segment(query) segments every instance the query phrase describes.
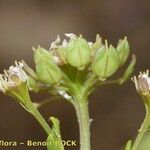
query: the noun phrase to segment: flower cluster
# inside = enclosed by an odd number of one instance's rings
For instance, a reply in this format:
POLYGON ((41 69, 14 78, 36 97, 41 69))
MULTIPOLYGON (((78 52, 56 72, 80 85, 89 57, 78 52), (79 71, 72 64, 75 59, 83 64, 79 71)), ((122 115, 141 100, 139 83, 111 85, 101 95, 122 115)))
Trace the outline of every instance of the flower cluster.
MULTIPOLYGON (((54 89, 57 94, 62 95, 59 91, 63 91, 67 94, 72 94, 71 88, 73 89, 74 87, 70 87, 74 84, 79 80, 80 84, 84 86, 86 82, 90 85, 85 88, 92 88, 91 86, 94 86, 95 80, 100 82, 104 82, 108 78, 114 74, 126 61, 129 55, 130 49, 129 44, 126 37, 118 42, 117 47, 108 44, 107 40, 103 41, 101 37, 97 33, 95 42, 90 42, 85 39, 82 35, 77 36, 77 35, 71 33, 65 34, 66 40, 65 38, 62 42, 59 36, 57 36, 56 40, 52 42, 49 51, 39 46, 37 48, 33 48, 34 54, 35 71, 28 66, 24 61, 20 62, 15 62, 15 66, 11 66, 7 71, 5 70, 3 75, 0 76, 0 89, 3 93, 12 92, 12 89, 18 89, 24 82, 28 87, 28 89, 32 91, 37 92, 42 89, 43 90, 50 90, 50 88, 54 89), (66 91, 66 88, 70 90, 71 92, 66 91), (58 89, 55 90, 56 87, 62 87, 58 89)), ((135 62, 130 65, 125 74, 124 79, 126 80, 131 73, 132 73, 135 62)))
POLYGON ((39 46, 36 50, 34 47, 35 54, 34 55, 34 60, 37 74, 40 80, 45 83, 51 84, 55 84, 59 82, 63 77, 62 68, 67 65, 77 69, 78 70, 82 71, 86 69, 86 70, 90 70, 93 74, 97 75, 102 81, 106 79, 116 72, 118 68, 122 66, 126 61, 128 57, 130 50, 129 44, 126 37, 122 40, 119 40, 118 44, 116 48, 112 45, 108 46, 108 44, 107 40, 105 40, 105 44, 102 43, 102 38, 98 35, 96 36, 96 40, 93 44, 93 42, 89 42, 85 39, 84 39, 82 35, 76 36, 76 35, 71 33, 69 34, 65 34, 66 38, 69 38, 69 40, 65 39, 61 42, 60 38, 58 35, 56 39, 50 46, 50 51, 48 51, 43 48, 39 46))
MULTIPOLYGON (((4 70, 4 74, 0 74, 0 90, 3 93, 11 96, 17 100, 25 110, 32 114, 41 125, 48 135, 47 142, 52 141, 52 145, 48 146, 47 149, 57 149, 64 150, 63 144, 56 147, 54 143, 62 140, 61 137, 59 125, 59 121, 53 117, 50 118, 53 124, 51 129, 37 109, 38 104, 32 102, 29 91, 38 92, 42 91, 48 93, 55 95, 59 95, 72 104, 75 108, 78 119, 80 130, 80 141, 81 149, 90 149, 90 140, 89 136, 90 130, 90 124, 91 120, 89 116, 88 107, 88 97, 95 88, 99 85, 111 84, 115 83, 120 84, 124 83, 130 76, 133 72, 136 61, 135 55, 134 54, 130 63, 122 76, 116 79, 107 79, 110 77, 121 67, 124 65, 128 58, 130 50, 130 47, 126 36, 124 39, 120 39, 116 47, 111 44, 109 45, 107 40, 103 40, 97 33, 95 42, 88 41, 81 35, 78 36, 72 33, 65 34, 65 38, 62 42, 59 36, 57 36, 56 40, 52 42, 49 51, 39 46, 37 48, 33 48, 34 54, 34 58, 35 69, 30 68, 24 61, 18 62, 16 61, 14 66, 10 66, 8 70, 4 70), (81 135, 84 134, 85 136, 81 135)), ((139 78, 133 77, 136 87, 139 92, 150 93, 150 81, 149 72, 144 73, 140 73, 139 78)), ((41 102, 46 104, 47 102, 41 102)))
MULTIPOLYGON (((62 43, 62 44, 59 36, 57 36, 56 40, 53 42, 52 43, 50 47, 50 52, 52 55, 55 62, 59 65, 67 64, 67 63, 73 66, 79 68, 77 69, 83 68, 92 61, 94 60, 96 64, 99 64, 100 62, 97 63, 97 60, 101 59, 102 56, 102 60, 101 60, 103 63, 106 62, 105 58, 109 59, 110 57, 111 60, 109 61, 112 65, 113 66, 113 62, 114 62, 115 62, 115 66, 117 69, 119 65, 120 66, 124 64, 128 57, 130 49, 129 46, 129 44, 126 37, 122 40, 120 39, 118 43, 117 48, 114 48, 111 44, 108 48, 108 44, 107 40, 105 40, 105 44, 102 43, 102 38, 98 35, 96 36, 96 40, 93 44, 93 42, 89 42, 82 37, 82 35, 79 35, 79 37, 74 34, 70 33, 71 34, 65 34, 66 37, 70 39, 69 40, 68 42, 65 38, 62 43), (112 60, 114 61, 111 63, 111 61, 112 60)), ((101 72, 99 71, 94 71, 97 72, 101 72)), ((97 69, 95 70, 99 70, 101 69, 97 69)), ((100 68, 101 66, 97 67, 100 68)))
POLYGON ((150 83, 149 70, 145 71, 147 72, 140 72, 139 76, 138 77, 134 76, 132 79, 135 84, 136 90, 140 93, 141 93, 145 95, 149 95, 150 93, 150 83))

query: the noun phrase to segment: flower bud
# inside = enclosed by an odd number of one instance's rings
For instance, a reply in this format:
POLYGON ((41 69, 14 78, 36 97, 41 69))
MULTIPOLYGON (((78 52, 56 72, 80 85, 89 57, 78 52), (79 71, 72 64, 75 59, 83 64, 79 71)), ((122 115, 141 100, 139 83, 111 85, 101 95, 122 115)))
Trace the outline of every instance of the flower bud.
POLYGON ((70 40, 68 43, 67 48, 67 60, 69 64, 75 67, 80 68, 84 67, 86 65, 90 62, 91 52, 91 50, 89 46, 87 41, 83 38, 80 36, 81 37, 76 37, 74 34, 70 36, 69 34, 70 40))
POLYGON ((150 93, 150 81, 149 73, 148 69, 147 71, 142 73, 141 71, 138 77, 134 76, 132 79, 135 84, 136 90, 140 93, 144 95, 149 95, 150 93))
POLYGON ((129 42, 128 44, 127 37, 123 38, 125 39, 119 41, 117 48, 118 54, 119 54, 120 66, 122 66, 126 61, 129 55, 130 49, 129 42))
POLYGON ((60 69, 55 63, 51 54, 46 50, 40 47, 38 47, 35 51, 34 55, 34 59, 37 75, 39 79, 40 80, 45 83, 51 84, 55 84, 59 82, 62 76, 61 70, 60 69))
POLYGON ((111 45, 110 45, 108 49, 108 46, 107 41, 104 42, 106 42, 105 46, 102 47, 98 50, 97 50, 92 67, 93 72, 99 76, 101 80, 104 80, 109 77, 118 69, 119 65, 119 58, 118 53, 115 48, 111 45))

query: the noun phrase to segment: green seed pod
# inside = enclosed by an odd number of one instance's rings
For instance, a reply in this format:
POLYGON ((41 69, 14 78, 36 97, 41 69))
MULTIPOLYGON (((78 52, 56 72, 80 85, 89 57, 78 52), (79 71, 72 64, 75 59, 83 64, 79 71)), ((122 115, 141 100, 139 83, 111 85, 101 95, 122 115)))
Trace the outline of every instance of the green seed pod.
POLYGON ((111 45, 110 45, 108 49, 107 42, 106 40, 106 45, 101 48, 98 50, 94 59, 94 61, 92 67, 93 72, 99 76, 101 80, 104 80, 109 77, 118 69, 119 65, 119 58, 118 53, 115 48, 111 45))
POLYGON ((130 49, 129 42, 128 44, 127 37, 123 38, 125 39, 119 41, 117 48, 118 54, 119 54, 120 66, 122 66, 126 61, 129 55, 130 49))
POLYGON ((35 51, 34 55, 34 59, 36 70, 38 77, 42 82, 50 84, 55 84, 59 82, 62 76, 62 74, 60 69, 54 62, 53 58, 50 53, 46 50, 40 47, 38 47, 35 51))
POLYGON ((45 49, 39 46, 38 47, 37 49, 33 48, 34 54, 34 60, 35 64, 39 63, 39 61, 44 60, 49 61, 53 61, 52 55, 49 53, 50 52, 45 49))
POLYGON ((89 63, 90 61, 91 54, 91 50, 89 46, 87 41, 83 38, 81 36, 79 37, 75 37, 71 39, 70 40, 67 47, 67 60, 69 64, 75 67, 79 68, 83 67, 89 63))

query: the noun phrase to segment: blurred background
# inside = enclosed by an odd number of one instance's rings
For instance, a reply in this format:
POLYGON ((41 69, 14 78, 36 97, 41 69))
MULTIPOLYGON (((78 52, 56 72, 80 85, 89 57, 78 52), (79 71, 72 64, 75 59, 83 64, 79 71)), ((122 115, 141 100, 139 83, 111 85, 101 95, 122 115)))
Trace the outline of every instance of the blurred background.
MULTIPOLYGON (((100 33, 103 38, 107 38, 115 46, 119 38, 123 38, 126 34, 130 42, 132 51, 130 52, 136 54, 138 60, 135 72, 136 75, 139 70, 144 70, 150 68, 150 45, 149 47, 150 39, 150 0, 90 0, 10 0, 0 0, 0 71, 2 72, 4 68, 8 68, 16 60, 24 59, 29 64, 33 67, 33 53, 31 49, 34 46, 40 45, 48 49, 50 47, 50 43, 55 39, 57 34, 63 37, 63 34, 72 32, 77 34, 81 33, 89 40, 94 41, 96 33, 100 33)), ((91 128, 92 134, 92 150, 121 150, 128 139, 135 137, 138 129, 144 117, 144 108, 141 100, 136 92, 132 82, 128 81, 122 86, 113 85, 100 88, 90 97, 90 115, 93 120, 91 128)), ((37 122, 10 97, 6 97, 1 94, 0 97, 0 139, 6 140, 25 141, 28 139, 39 141, 45 140, 46 135, 37 122)), ((56 116, 60 119, 62 132, 64 139, 76 139, 78 142, 78 126, 73 107, 69 104, 63 101, 55 101, 40 108, 41 112, 48 121, 49 116, 56 116)), ((40 147, 30 148, 22 145, 16 148, 6 148, 9 149, 17 149, 22 150, 29 149, 42 150, 47 149, 40 147)), ((48 96, 40 95, 36 96, 32 94, 34 101, 41 101, 48 96)), ((77 150, 80 148, 78 147, 68 147, 67 150, 77 150)))

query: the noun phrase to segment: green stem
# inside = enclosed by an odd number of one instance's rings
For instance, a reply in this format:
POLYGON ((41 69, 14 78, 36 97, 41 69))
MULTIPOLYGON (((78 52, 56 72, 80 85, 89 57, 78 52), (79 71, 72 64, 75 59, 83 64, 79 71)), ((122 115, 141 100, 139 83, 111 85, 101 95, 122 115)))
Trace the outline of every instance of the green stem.
POLYGON ((30 100, 28 103, 28 104, 27 108, 31 111, 30 112, 36 119, 43 128, 48 135, 51 133, 51 128, 50 127, 43 117, 38 110, 30 100))
POLYGON ((148 97, 143 97, 143 99, 145 103, 146 115, 143 123, 142 124, 142 125, 136 138, 134 144, 132 148, 132 150, 138 150, 138 148, 142 140, 145 133, 148 129, 150 126, 150 106, 149 99, 146 98, 148 97))
POLYGON ((77 98, 75 106, 76 114, 78 119, 80 134, 80 150, 90 150, 90 121, 89 112, 88 105, 88 101, 83 99, 82 100, 78 99, 77 98))

